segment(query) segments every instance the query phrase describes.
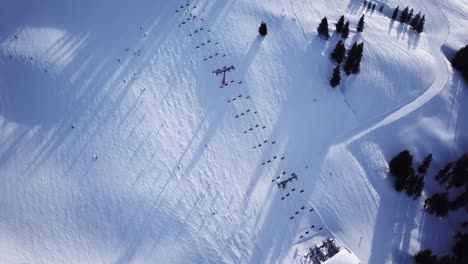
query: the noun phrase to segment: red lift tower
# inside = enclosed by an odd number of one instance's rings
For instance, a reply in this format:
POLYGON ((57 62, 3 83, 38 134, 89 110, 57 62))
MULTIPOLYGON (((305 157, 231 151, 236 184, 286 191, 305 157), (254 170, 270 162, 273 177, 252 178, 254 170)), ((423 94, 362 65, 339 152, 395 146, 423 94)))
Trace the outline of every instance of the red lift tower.
POLYGON ((223 88, 226 84, 227 86, 226 77, 226 72, 229 72, 231 70, 235 70, 234 66, 232 65, 228 67, 224 66, 223 67, 222 69, 219 69, 212 72, 213 73, 217 74, 215 75, 223 74, 223 77, 220 88, 223 88))

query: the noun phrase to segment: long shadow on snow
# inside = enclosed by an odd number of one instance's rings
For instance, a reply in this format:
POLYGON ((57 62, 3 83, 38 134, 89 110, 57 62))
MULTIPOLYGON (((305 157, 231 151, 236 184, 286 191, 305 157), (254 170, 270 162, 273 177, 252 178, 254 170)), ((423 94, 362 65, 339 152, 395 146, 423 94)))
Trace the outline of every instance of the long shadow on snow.
POLYGON ((459 72, 454 71, 452 75, 452 106, 450 111, 451 115, 447 123, 448 126, 453 125, 450 123, 454 122, 455 128, 455 133, 453 143, 453 149, 462 151, 465 150, 468 142, 467 134, 463 125, 466 119, 466 113, 468 113, 468 105, 460 103, 468 98, 466 87, 466 82, 463 78, 459 72), (453 122, 452 118, 457 119, 453 122))
MULTIPOLYGON (((249 184, 254 185, 263 183, 271 185, 272 190, 275 194, 271 195, 274 203, 265 214, 264 221, 259 228, 259 236, 255 244, 263 245, 271 250, 256 250, 247 262, 254 263, 263 261, 267 259, 278 262, 282 252, 287 252, 293 241, 284 238, 290 233, 286 224, 289 220, 289 209, 283 210, 290 204, 277 198, 282 191, 270 182, 273 176, 280 175, 282 171, 296 172, 298 178, 297 186, 301 186, 305 191, 302 195, 301 203, 307 203, 308 197, 313 196, 310 192, 315 184, 314 175, 319 175, 322 161, 330 146, 334 144, 341 133, 340 125, 341 121, 334 113, 332 104, 324 109, 321 102, 322 96, 324 100, 329 92, 328 80, 320 81, 314 81, 312 86, 308 80, 301 79, 301 76, 327 76, 329 72, 329 55, 322 39, 314 37, 307 51, 289 51, 284 55, 291 59, 290 67, 287 72, 291 80, 284 89, 284 101, 278 118, 271 133, 273 138, 277 139, 278 145, 286 140, 287 144, 280 154, 285 154, 286 159, 278 167, 275 173, 266 179, 259 179, 249 184), (285 221, 278 220, 278 214, 284 215, 285 221), (329 118, 323 118, 323 115, 329 115, 329 118), (327 130, 327 135, 321 132, 327 130), (323 49, 318 52, 317 47, 323 49), (324 111, 319 114, 318 109, 324 111), (297 116, 299 112, 301 116, 297 116)), ((244 200, 245 205, 251 199, 252 194, 246 193, 244 200)), ((253 175, 260 175, 263 168, 259 166, 253 175)), ((261 158, 268 157, 265 150, 261 158)), ((299 207, 305 204, 300 204, 293 207, 299 207)), ((294 238, 297 234, 292 234, 294 238)))
MULTIPOLYGON (((130 68, 142 68, 151 57, 150 52, 156 48, 168 34, 160 34, 154 37, 149 37, 147 40, 152 42, 153 46, 149 48, 145 56, 141 56, 141 61, 136 61, 132 59, 123 60, 122 66, 118 64, 115 55, 120 50, 124 51, 125 47, 109 47, 107 38, 103 38, 100 36, 107 36, 103 32, 99 33, 99 28, 97 32, 92 34, 93 38, 87 40, 86 49, 81 48, 77 50, 74 60, 62 71, 60 79, 65 83, 66 76, 72 77, 76 85, 69 84, 67 90, 75 90, 75 92, 69 92, 69 102, 65 101, 65 105, 70 106, 68 111, 59 110, 61 122, 54 130, 53 134, 48 142, 43 143, 43 149, 39 155, 43 156, 43 159, 38 159, 38 164, 42 163, 69 135, 70 131, 70 123, 75 122, 82 122, 81 129, 89 129, 92 123, 90 120, 95 117, 92 113, 97 113, 101 115, 103 119, 101 123, 92 128, 95 129, 94 136, 102 128, 108 117, 118 108, 131 86, 132 82, 129 78, 125 78, 125 75, 130 75, 130 68), (124 79, 129 79, 128 83, 123 85, 119 84, 124 79), (116 100, 109 102, 109 98, 116 98, 116 100), (79 83, 86 84, 80 88, 79 83), (93 49, 91 54, 86 50, 93 49), (106 89, 101 89, 101 87, 110 87, 106 89), (120 87, 115 90, 115 86, 120 87)), ((42 127, 36 133, 37 139, 44 140, 44 134, 50 132, 50 128, 42 127)), ((151 19, 158 22, 160 17, 151 19)), ((157 23, 150 25, 153 29, 157 23)), ((138 47, 138 43, 133 45, 138 47)), ((72 141, 70 145, 75 145, 72 141)), ((131 32, 130 35, 136 35, 131 32)), ((78 140, 77 136, 74 140, 78 140)), ((137 35, 134 38, 138 39, 137 35)))
MULTIPOLYGON (((221 118, 224 114, 224 111, 217 111, 222 105, 220 99, 218 103, 206 99, 214 96, 207 96, 213 92, 213 89, 217 89, 216 86, 206 82, 211 78, 205 78, 202 76, 208 77, 206 72, 200 72, 201 76, 197 77, 197 88, 199 101, 207 113, 205 113, 205 117, 200 123, 191 140, 176 164, 172 170, 171 175, 166 181, 157 199, 161 199, 160 198, 169 183, 173 178, 179 165, 184 158, 196 137, 198 137, 198 133, 205 122, 209 114, 211 116, 208 129, 204 134, 204 138, 197 146, 194 154, 190 159, 188 166, 183 169, 184 174, 190 174, 193 168, 197 163, 203 154, 206 144, 208 144, 211 138, 216 132, 220 124, 221 118)), ((123 255, 118 261, 119 262, 131 259, 137 249, 131 245, 128 252, 123 255)), ((157 247, 158 239, 153 247, 157 247)), ((146 229, 142 226, 142 230, 146 229)))

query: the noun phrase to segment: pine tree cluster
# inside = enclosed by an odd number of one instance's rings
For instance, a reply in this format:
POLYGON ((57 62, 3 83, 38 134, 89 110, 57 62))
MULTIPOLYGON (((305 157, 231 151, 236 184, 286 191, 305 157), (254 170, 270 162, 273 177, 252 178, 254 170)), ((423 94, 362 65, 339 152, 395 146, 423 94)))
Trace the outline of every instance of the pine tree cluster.
MULTIPOLYGON (((346 57, 346 49, 343 41, 339 40, 330 55, 331 60, 338 64, 334 69, 330 80, 330 84, 332 87, 336 87, 340 84, 341 78, 340 64, 344 63, 343 69, 347 75, 359 73, 360 69, 360 64, 362 60, 364 46, 363 42, 359 44, 356 41, 351 48, 346 57)), ((349 21, 345 21, 345 17, 342 15, 339 19, 335 25, 336 31, 340 36, 344 39, 348 38, 349 34, 349 21)), ((330 37, 328 26, 328 22, 325 16, 321 21, 317 29, 318 34, 326 39, 330 37)), ((360 19, 356 28, 358 32, 363 32, 364 28, 364 15, 362 15, 360 19)))
POLYGON ((441 185, 445 186, 447 190, 452 187, 459 188, 463 186, 464 190, 456 196, 454 200, 450 202, 450 210, 456 210, 463 207, 467 213, 468 211, 468 154, 464 154, 455 162, 450 162, 439 171, 435 177, 435 178, 441 185))
POLYGON ((362 42, 358 45, 356 41, 349 51, 344 65, 343 68, 346 74, 346 75, 355 74, 359 73, 360 69, 360 64, 362 59, 363 53, 364 43, 362 42))
POLYGON ((413 30, 419 33, 423 32, 424 31, 425 19, 425 15, 421 15, 421 12, 418 12, 418 14, 414 15, 414 11, 412 8, 410 11, 408 6, 401 11, 401 14, 399 11, 399 6, 397 6, 392 14, 391 19, 394 20, 399 19, 400 23, 406 24, 410 26, 413 30))
POLYGON ((454 163, 450 162, 442 169, 438 173, 435 178, 440 184, 445 185, 449 190, 452 186, 457 187, 461 187, 468 184, 468 154, 464 154, 454 163))
POLYGON ((432 154, 430 154, 425 158, 423 162, 418 168, 417 174, 415 171, 412 164, 414 159, 408 150, 404 150, 392 159, 389 164, 390 172, 395 178, 395 189, 399 192, 404 190, 409 196, 415 199, 421 196, 424 186, 424 175, 426 174, 432 160, 432 154))
POLYGON ((468 263, 468 233, 460 232, 454 236, 454 243, 452 247, 452 251, 453 255, 446 255, 439 258, 437 255, 433 254, 431 250, 429 249, 419 251, 416 255, 413 256, 414 263, 419 264, 449 264, 468 263))
POLYGON ((453 68, 459 70, 467 81, 468 81, 468 45, 467 45, 463 47, 455 54, 455 55, 451 62, 453 68))
MULTIPOLYGON (((463 154, 456 162, 450 162, 439 171, 436 176, 437 180, 445 185, 448 190, 451 186, 460 187, 464 187, 465 191, 461 194, 452 202, 449 201, 449 192, 442 192, 436 193, 427 199, 425 200, 424 207, 428 213, 441 217, 447 215, 450 209, 455 209, 454 204, 459 203, 463 204, 468 213, 468 154, 463 154)), ((414 263, 419 264, 449 264, 468 263, 468 234, 466 231, 466 226, 468 225, 468 221, 466 221, 461 224, 462 232, 458 232, 454 237, 454 242, 452 248, 452 254, 439 257, 432 253, 431 249, 422 250, 413 256, 414 263)), ((418 173, 426 173, 431 162, 432 155, 429 155, 418 168, 418 173)))

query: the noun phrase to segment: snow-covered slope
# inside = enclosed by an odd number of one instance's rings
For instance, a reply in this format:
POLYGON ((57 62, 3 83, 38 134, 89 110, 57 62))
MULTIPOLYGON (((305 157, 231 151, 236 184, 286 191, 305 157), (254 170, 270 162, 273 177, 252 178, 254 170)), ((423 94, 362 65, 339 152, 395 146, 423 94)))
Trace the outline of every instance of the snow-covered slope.
MULTIPOLYGON (((185 2, 145 0, 133 1, 53 1, 6 0, 0 11, 0 185, 0 263, 297 263, 314 237, 335 236, 357 255, 363 263, 402 262, 421 247, 445 254, 457 217, 443 222, 422 212, 420 203, 394 191, 386 173, 386 161, 404 148, 410 149, 418 161, 430 152, 434 153, 434 164, 430 173, 465 150, 468 139, 466 132, 466 85, 451 68, 441 48, 468 42, 462 26, 468 9, 467 1, 387 1, 383 13, 366 11, 359 1, 291 1, 205 0, 185 2), (333 65, 328 56, 339 38, 334 34, 327 42, 316 35, 316 28, 324 15, 331 25, 343 14, 350 22, 353 29, 345 45, 349 47, 356 41, 365 41, 361 74, 344 78, 338 90, 328 87, 333 65), (396 5, 409 6, 426 14, 426 31, 419 36, 387 17, 396 5), (236 68, 225 75, 229 85, 219 89, 222 77, 211 72, 231 64, 236 68), (356 35, 355 26, 361 14, 365 14, 366 27, 363 33, 356 35), (262 20, 267 22, 269 34, 264 38, 258 36, 257 29, 262 20), (298 177, 280 189, 277 184, 294 174, 298 177)), ((430 193, 438 187, 432 183, 426 190, 430 193)))

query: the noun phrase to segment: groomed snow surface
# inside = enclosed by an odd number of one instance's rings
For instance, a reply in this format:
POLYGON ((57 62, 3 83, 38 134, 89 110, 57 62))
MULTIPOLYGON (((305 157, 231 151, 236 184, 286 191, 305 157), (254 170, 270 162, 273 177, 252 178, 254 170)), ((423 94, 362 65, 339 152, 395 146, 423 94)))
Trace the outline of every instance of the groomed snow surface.
MULTIPOLYGON (((458 73, 453 71, 446 56, 468 42, 463 25, 468 15, 468 3, 464 1, 421 0, 374 2, 385 6, 384 13, 367 11, 359 1, 318 0, 224 1, 100 0, 56 1, 5 0, 0 11, 0 263, 298 263, 316 238, 334 237, 363 263, 407 263, 419 249, 431 248, 436 254, 447 254, 458 225, 467 216, 459 211, 441 220, 422 211, 424 198, 442 189, 432 178, 441 166, 467 151, 467 87, 458 73), (342 14, 351 22, 351 33, 345 44, 348 48, 356 41, 365 42, 360 74, 343 78, 338 89, 331 89, 328 82, 334 67, 328 56, 340 38, 335 34, 327 41, 317 37, 316 29, 322 17, 327 16, 331 30, 342 14), (433 163, 429 171, 423 196, 416 201, 394 191, 392 180, 388 175, 387 161, 402 149, 410 149, 417 164, 429 153, 433 153, 433 163), (426 15, 425 32, 419 35, 388 18, 396 5, 409 6, 426 15), (236 68, 226 73, 227 86, 220 88, 222 76, 211 72, 232 65, 236 68), (367 22, 363 33, 355 33, 356 22, 363 13, 367 22), (268 35, 263 39, 256 31, 262 20, 268 24, 268 35), (293 175, 298 176, 280 189, 277 184, 293 175)), ((335 263, 348 263, 342 250, 335 263)))

